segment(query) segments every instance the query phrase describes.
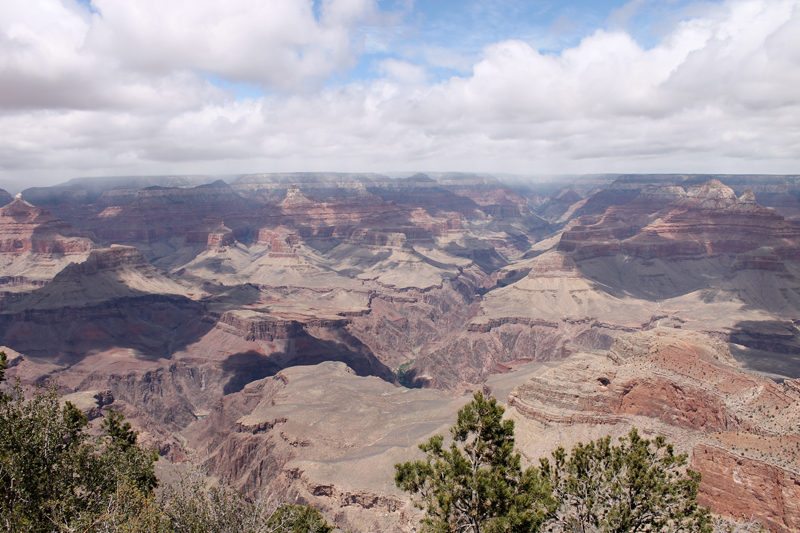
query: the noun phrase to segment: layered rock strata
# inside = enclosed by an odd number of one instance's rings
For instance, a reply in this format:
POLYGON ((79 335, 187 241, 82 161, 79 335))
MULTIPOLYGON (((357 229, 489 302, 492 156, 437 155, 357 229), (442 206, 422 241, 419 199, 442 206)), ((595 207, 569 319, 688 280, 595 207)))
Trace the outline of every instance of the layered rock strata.
POLYGON ((394 486, 392 464, 403 460, 410 448, 431 435, 445 430, 455 412, 465 399, 451 399, 439 391, 410 390, 396 387, 374 377, 357 377, 344 364, 328 362, 317 366, 288 368, 271 378, 249 384, 241 392, 224 398, 209 416, 189 427, 184 433, 195 441, 204 443, 209 453, 206 463, 213 472, 226 472, 237 487, 252 495, 263 492, 276 499, 311 504, 320 509, 341 528, 363 531, 407 532, 416 530, 421 513, 412 507, 406 496, 394 486))
POLYGON ((794 381, 780 385, 739 369, 726 345, 696 332, 659 328, 653 330, 620 337, 606 354, 576 356, 533 377, 510 393, 508 403, 515 415, 536 422, 541 439, 526 442, 525 452, 529 457, 543 453, 546 446, 602 433, 623 434, 631 427, 639 427, 646 436, 664 434, 683 452, 690 454, 691 467, 701 472, 700 500, 715 512, 729 515, 753 517, 763 522, 771 531, 788 533, 800 527, 800 508, 796 504, 800 464, 796 448, 800 442, 800 388, 794 381))
POLYGON ((0 285, 9 290, 23 291, 46 284, 62 269, 71 262, 79 262, 86 258, 95 245, 91 238, 74 229, 67 223, 52 216, 48 210, 34 206, 22 199, 20 194, 14 200, 0 209, 0 285))

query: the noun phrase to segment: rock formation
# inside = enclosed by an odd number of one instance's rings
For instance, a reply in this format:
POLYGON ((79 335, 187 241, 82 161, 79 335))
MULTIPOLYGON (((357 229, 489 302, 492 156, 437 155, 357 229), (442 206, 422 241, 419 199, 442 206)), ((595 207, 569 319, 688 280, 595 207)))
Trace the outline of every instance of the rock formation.
POLYGON ((772 531, 789 533, 800 527, 800 509, 798 505, 800 470, 800 386, 791 381, 782 385, 740 370, 725 344, 698 333, 669 328, 659 328, 620 337, 606 354, 587 354, 573 357, 534 376, 511 392, 508 402, 513 414, 535 422, 537 437, 524 440, 526 457, 543 455, 554 443, 570 442, 601 434, 623 434, 631 427, 638 427, 647 436, 666 435, 681 452, 690 454, 691 467, 703 473, 700 501, 715 512, 729 515, 755 517, 772 531))
MULTIPOLYGON (((526 461, 534 464, 561 444, 566 447, 610 434, 621 437, 634 425, 647 437, 664 434, 683 453, 690 453, 691 467, 702 472, 701 501, 718 513, 753 516, 778 533, 797 530, 800 516, 796 503, 797 481, 800 470, 800 386, 793 382, 780 385, 740 369, 725 344, 698 333, 668 327, 621 336, 607 352, 579 353, 564 362, 519 363, 489 378, 482 388, 508 406, 508 416, 516 421, 516 441, 526 461)), ((206 463, 215 473, 228 472, 235 485, 249 493, 265 491, 274 497, 314 504, 344 528, 412 531, 420 514, 392 484, 392 464, 418 456, 415 445, 438 433, 444 433, 469 395, 453 398, 435 390, 397 388, 373 377, 359 377, 341 363, 324 363, 314 367, 291 367, 223 398, 206 417, 189 426, 183 434, 207 450, 206 463)))
POLYGON ((492 274, 497 283, 482 296, 479 308, 463 330, 420 354, 410 371, 419 384, 457 388, 460 382, 478 383, 490 373, 517 359, 549 360, 563 358, 580 349, 607 349, 618 335, 659 325, 674 325, 711 333, 724 340, 741 339, 743 343, 735 355, 760 370, 775 373, 779 367, 786 377, 798 377, 796 328, 788 335, 770 337, 769 351, 757 348, 766 345, 763 334, 745 335, 738 324, 746 324, 754 331, 769 331, 767 324, 794 321, 800 308, 797 262, 794 258, 800 248, 800 226, 759 205, 749 190, 737 197, 733 190, 716 180, 683 186, 620 179, 610 188, 589 198, 577 212, 585 213, 569 222, 552 249, 532 247, 530 259, 521 258, 492 274))
POLYGON ((225 398, 209 416, 187 428, 185 434, 204 444, 210 455, 206 464, 215 472, 228 472, 236 486, 250 493, 264 491, 278 499, 310 503, 319 508, 341 528, 362 531, 411 531, 416 527, 420 514, 394 485, 392 466, 406 457, 409 449, 422 440, 446 429, 454 413, 466 399, 450 399, 440 391, 400 389, 374 377, 357 377, 342 363, 324 363, 317 366, 288 368, 273 377, 251 383, 240 392, 225 398))
POLYGON ((49 282, 57 273, 71 262, 84 260, 95 246, 91 238, 74 229, 68 224, 51 215, 48 210, 34 206, 23 199, 20 194, 15 199, 0 209, 0 286, 7 291, 24 291, 49 282))

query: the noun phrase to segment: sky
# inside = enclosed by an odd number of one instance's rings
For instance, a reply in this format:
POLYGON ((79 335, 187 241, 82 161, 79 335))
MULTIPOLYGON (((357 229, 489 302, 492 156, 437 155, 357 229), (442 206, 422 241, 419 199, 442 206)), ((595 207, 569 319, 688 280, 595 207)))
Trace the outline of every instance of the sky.
POLYGON ((526 175, 635 172, 658 173, 800 173, 800 0, 741 0, 696 2, 681 0, 529 0, 0 0, 0 183, 12 188, 59 183, 75 177, 160 174, 228 174, 299 171, 379 172, 415 170, 510 173, 526 175))

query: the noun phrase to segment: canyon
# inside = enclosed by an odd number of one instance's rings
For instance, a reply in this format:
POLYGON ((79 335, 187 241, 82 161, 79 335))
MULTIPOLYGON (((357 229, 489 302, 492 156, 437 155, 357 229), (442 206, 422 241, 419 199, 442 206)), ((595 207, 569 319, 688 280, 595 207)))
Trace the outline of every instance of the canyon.
POLYGON ((162 473, 194 461, 248 494, 313 504, 342 529, 408 532, 417 529, 420 513, 393 484, 393 464, 414 457, 416 444, 447 429, 473 390, 496 396, 516 423, 518 447, 531 464, 558 447, 638 429, 646 436, 666 435, 703 475, 701 502, 720 514, 755 516, 774 532, 800 529, 800 331, 800 176, 621 175, 561 177, 552 180, 502 181, 487 175, 435 173, 393 178, 377 174, 295 173, 229 177, 181 176, 76 179, 58 186, 0 195, 0 343, 9 357, 9 375, 31 385, 51 381, 98 424, 110 406, 121 411, 160 456, 162 473))

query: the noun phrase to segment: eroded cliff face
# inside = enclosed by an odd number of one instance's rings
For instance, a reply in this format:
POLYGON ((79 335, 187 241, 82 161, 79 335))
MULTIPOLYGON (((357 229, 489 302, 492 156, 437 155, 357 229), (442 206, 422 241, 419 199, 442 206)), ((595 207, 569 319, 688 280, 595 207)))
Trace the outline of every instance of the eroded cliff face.
POLYGON ((772 531, 788 532, 796 530, 800 514, 796 501, 800 471, 800 387, 794 382, 779 384, 740 369, 725 344, 700 333, 674 329, 659 328, 620 337, 606 354, 575 356, 532 377, 514 389, 507 400, 515 415, 537 423, 538 439, 520 439, 528 457, 543 453, 544 446, 579 440, 600 433, 623 434, 629 427, 638 427, 647 436, 663 434, 676 444, 678 451, 690 454, 690 467, 704 474, 700 488, 701 502, 719 514, 754 517, 761 521, 772 531))
MULTIPOLYGON (((693 450, 691 467, 703 473, 702 491, 699 499, 702 505, 711 505, 716 513, 732 516, 746 516, 758 519, 771 531, 797 531, 800 526, 800 473, 796 468, 790 469, 780 467, 755 457, 742 455, 725 448, 711 444, 698 444, 693 450)), ((791 443, 781 443, 781 448, 796 448, 798 439, 793 439, 791 443)))
MULTIPOLYGON (((796 531, 799 516, 796 501, 800 436, 800 386, 791 381, 780 385, 740 369, 725 344, 697 332, 660 328, 620 337, 607 352, 578 353, 563 362, 519 362, 490 377, 481 388, 508 406, 507 416, 516 421, 516 443, 526 461, 535 464, 558 446, 571 447, 579 441, 624 435, 634 426, 646 437, 665 435, 680 453, 690 454, 690 467, 702 472, 701 501, 717 513, 740 516, 743 512, 760 520, 773 532, 796 531)), ((183 434, 207 450, 206 463, 215 473, 230 473, 234 485, 249 493, 265 491, 274 497, 309 503, 320 508, 342 528, 413 531, 421 515, 393 485, 393 464, 420 456, 415 445, 453 425, 458 408, 470 399, 470 394, 452 397, 435 390, 400 388, 372 377, 359 377, 341 363, 328 362, 312 367, 291 367, 223 398, 206 418, 193 423, 183 434)))
MULTIPOLYGON (((418 384, 455 389, 476 384, 513 361, 561 359, 580 349, 607 349, 620 334, 661 324, 712 332, 725 339, 745 338, 737 324, 791 320, 800 303, 795 275, 799 229, 776 213, 758 205, 752 193, 739 194, 717 181, 622 177, 608 189, 587 197, 582 187, 555 193, 552 204, 564 207, 558 216, 574 217, 562 234, 537 242, 550 227, 532 214, 518 193, 490 179, 463 175, 441 176, 437 181, 423 174, 396 181, 378 175, 294 174, 247 176, 234 183, 182 184, 173 181, 143 188, 104 207, 100 213, 74 219, 100 232, 103 241, 141 246, 144 256, 192 288, 187 298, 199 302, 212 287, 251 286, 261 292, 254 298, 268 307, 266 312, 248 300, 243 307, 279 321, 299 313, 308 324, 334 314, 352 319, 343 325, 391 369, 413 361, 408 378, 418 384)), ((57 205, 95 206, 114 190, 59 197, 57 205)), ((231 308, 219 310, 220 317, 238 305, 225 295, 231 308)), ((794 340, 781 345, 793 355, 794 340)))
POLYGON ((408 532, 416 530, 421 514, 394 484, 393 464, 402 461, 415 444, 438 432, 444 432, 454 414, 467 398, 453 399, 436 390, 411 390, 394 386, 375 377, 358 377, 342 363, 327 362, 319 365, 287 368, 273 377, 249 384, 242 391, 222 399, 209 416, 187 428, 184 434, 208 451, 206 465, 215 473, 226 472, 235 486, 250 494, 264 492, 274 499, 309 503, 320 509, 341 528, 362 531, 408 532))
POLYGON ((48 282, 62 269, 71 262, 79 262, 86 258, 95 245, 91 237, 76 230, 68 224, 51 215, 48 210, 34 206, 24 200, 20 194, 15 199, 0 209, 0 287, 11 292, 25 291, 48 282))
MULTIPOLYGON (((152 235, 106 235, 104 241, 132 242, 144 248, 144 256, 166 270, 168 279, 185 287, 179 293, 194 302, 212 303, 206 323, 223 324, 239 311, 251 314, 264 324, 293 324, 295 329, 318 324, 361 342, 380 364, 391 369, 408 369, 407 383, 455 390, 480 384, 488 376, 518 362, 557 360, 583 349, 607 349, 620 334, 670 324, 716 334, 718 338, 743 343, 736 356, 757 366, 763 359, 752 354, 766 346, 787 355, 767 361, 790 377, 797 338, 762 337, 768 322, 790 323, 800 303, 795 260, 799 230, 779 215, 758 205, 752 193, 737 194, 718 181, 684 183, 677 180, 619 178, 608 190, 586 197, 560 190, 552 201, 576 216, 562 233, 536 243, 548 228, 521 203, 519 194, 493 181, 473 176, 443 176, 437 181, 422 174, 398 181, 376 175, 251 175, 231 185, 217 182, 196 186, 152 186, 141 189, 130 199, 107 206, 103 220, 94 215, 80 220, 114 231, 157 232, 152 235), (241 303, 228 287, 241 287, 241 303)), ((175 289, 144 287, 140 292, 176 294, 175 289)))
POLYGON ((800 308, 797 254, 800 249, 800 226, 759 205, 749 190, 737 197, 733 190, 716 180, 682 186, 621 179, 610 188, 587 199, 561 234, 550 248, 533 245, 530 259, 520 259, 492 274, 496 284, 482 295, 478 310, 463 330, 454 334, 447 345, 432 347, 418 357, 411 371, 429 385, 457 388, 459 382, 478 383, 496 369, 523 357, 541 361, 561 359, 580 349, 606 349, 622 334, 663 325, 712 333, 721 339, 744 342, 735 356, 761 370, 798 378, 797 330, 793 326, 781 335, 768 335, 772 325, 794 321, 800 308))

